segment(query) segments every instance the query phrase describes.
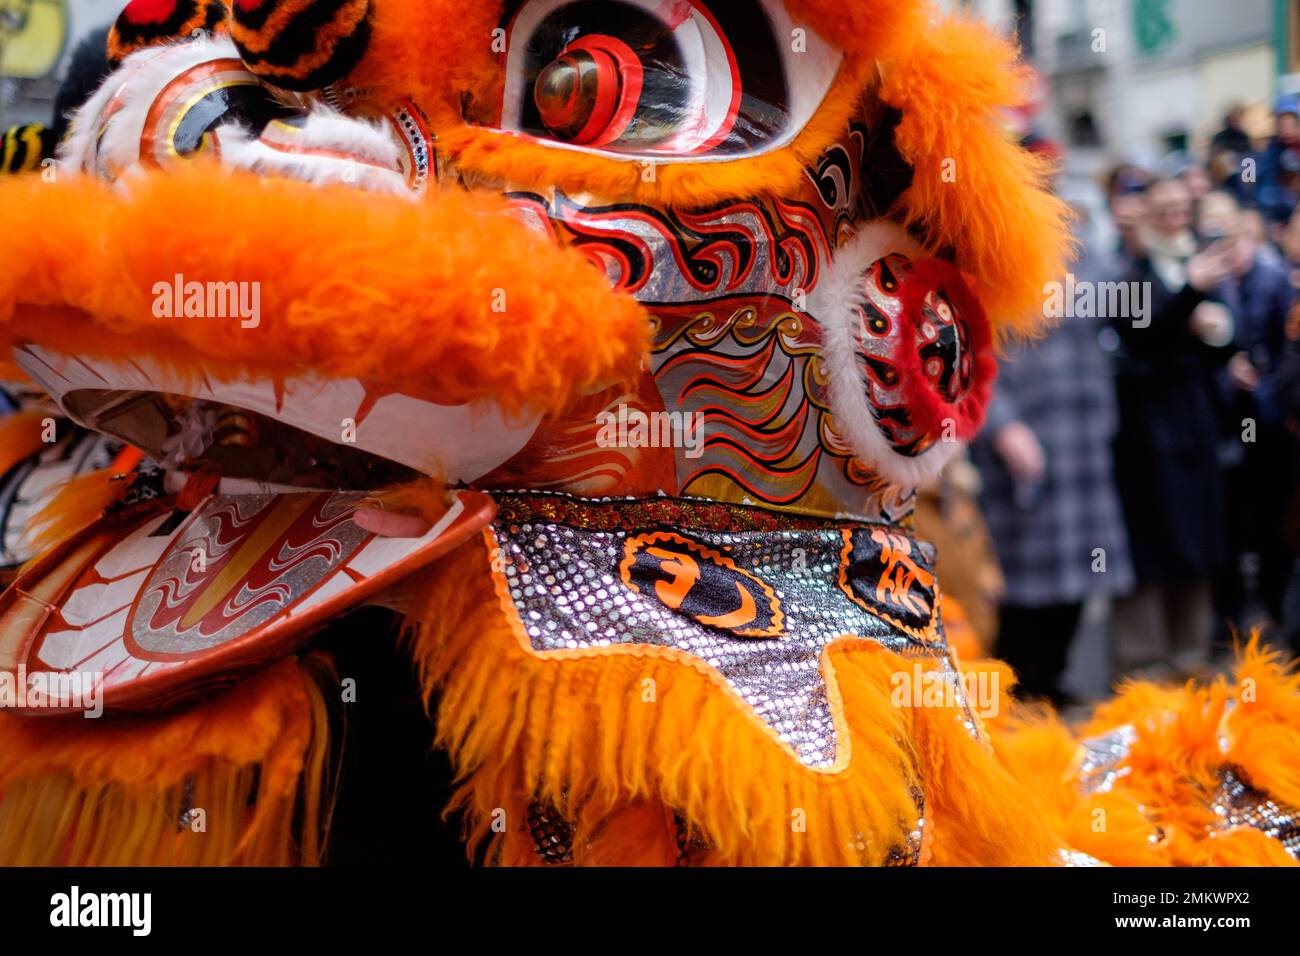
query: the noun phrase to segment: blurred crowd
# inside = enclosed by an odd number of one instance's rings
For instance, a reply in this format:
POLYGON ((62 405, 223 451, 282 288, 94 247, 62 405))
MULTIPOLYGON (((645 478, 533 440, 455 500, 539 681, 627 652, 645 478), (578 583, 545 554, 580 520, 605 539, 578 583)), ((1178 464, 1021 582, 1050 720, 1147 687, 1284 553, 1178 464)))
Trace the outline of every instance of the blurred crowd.
POLYGON ((1203 674, 1222 661, 1234 639, 1258 629, 1272 643, 1300 650, 1300 229, 1300 100, 1280 99, 1271 136, 1251 139, 1234 108, 1203 152, 1177 152, 1151 165, 1120 164, 1103 181, 1101 209, 1077 203, 1078 257, 1049 300, 1060 314, 1042 339, 1013 346, 1004 356, 987 426, 971 452, 979 474, 979 497, 1002 572, 994 651, 1017 670, 1024 694, 1066 703, 1060 682, 1086 603, 1108 597, 1109 675, 1172 679, 1203 674))

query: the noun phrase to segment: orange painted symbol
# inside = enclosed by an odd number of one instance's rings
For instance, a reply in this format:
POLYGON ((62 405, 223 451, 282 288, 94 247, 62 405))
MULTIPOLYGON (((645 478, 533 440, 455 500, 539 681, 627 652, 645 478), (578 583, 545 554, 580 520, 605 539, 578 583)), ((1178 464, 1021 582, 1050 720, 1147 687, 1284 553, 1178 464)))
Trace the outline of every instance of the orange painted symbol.
POLYGON ((778 637, 783 635, 784 616, 779 600, 771 587, 756 575, 737 567, 730 557, 702 543, 671 532, 652 532, 627 538, 619 574, 625 585, 638 594, 652 593, 666 607, 689 616, 702 625, 727 631, 742 637, 778 637))
POLYGON ((876 585, 876 600, 884 605, 901 608, 910 613, 925 616, 930 613, 929 602, 913 593, 913 589, 918 586, 928 592, 934 587, 934 575, 918 565, 913 559, 911 541, 905 536, 888 532, 882 529, 874 529, 870 537, 881 547, 881 561, 884 565, 876 585))

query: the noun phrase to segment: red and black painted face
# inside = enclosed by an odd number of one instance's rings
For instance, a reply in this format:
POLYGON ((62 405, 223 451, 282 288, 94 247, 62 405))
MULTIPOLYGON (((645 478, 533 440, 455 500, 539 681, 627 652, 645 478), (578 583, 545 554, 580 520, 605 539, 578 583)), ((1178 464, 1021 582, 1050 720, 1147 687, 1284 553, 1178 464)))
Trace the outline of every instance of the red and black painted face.
POLYGON ((889 445, 902 455, 917 455, 948 436, 950 440, 967 440, 977 430, 992 370, 991 346, 987 318, 955 266, 938 259, 913 259, 895 252, 874 262, 862 277, 863 301, 854 311, 853 335, 854 355, 864 377, 871 411, 889 445))
POLYGON ((791 43, 783 5, 773 0, 671 0, 516 0, 508 4, 502 26, 507 32, 505 95, 500 126, 552 143, 612 152, 662 156, 742 156, 770 149, 796 133, 826 89, 840 60, 829 46, 813 51, 819 68, 802 72, 791 69, 791 43))

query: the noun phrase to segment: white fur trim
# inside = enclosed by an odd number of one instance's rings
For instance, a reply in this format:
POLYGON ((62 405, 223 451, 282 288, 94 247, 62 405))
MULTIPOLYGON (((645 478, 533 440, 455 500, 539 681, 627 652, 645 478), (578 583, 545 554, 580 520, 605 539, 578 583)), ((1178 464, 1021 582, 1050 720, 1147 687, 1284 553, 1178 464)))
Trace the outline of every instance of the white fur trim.
POLYGON ((916 259, 927 257, 925 252, 899 225, 879 219, 860 229, 855 237, 838 250, 809 301, 809 312, 818 319, 823 335, 822 353, 829 380, 829 390, 836 427, 856 457, 888 482, 908 491, 931 481, 964 446, 959 442, 938 441, 918 456, 906 456, 896 451, 881 432, 867 399, 868 384, 854 354, 856 349, 854 309, 866 304, 863 276, 876 261, 894 252, 916 259))
POLYGON ((345 154, 337 156, 282 150, 261 139, 254 139, 247 130, 234 124, 222 125, 215 132, 223 164, 296 179, 316 184, 341 183, 375 192, 414 197, 399 166, 398 145, 381 126, 351 118, 324 107, 317 107, 294 133, 295 145, 307 150, 320 150, 345 154))
POLYGON ((322 104, 317 104, 310 112, 301 131, 303 146, 343 152, 358 159, 395 170, 399 169, 400 148, 398 142, 382 124, 348 116, 322 104))
POLYGON ((169 83, 185 71, 211 60, 239 58, 238 51, 228 37, 206 35, 200 38, 139 50, 125 58, 120 67, 109 76, 90 100, 74 114, 69 135, 59 150, 60 160, 77 170, 114 178, 121 173, 139 166, 141 140, 149 112, 158 96, 169 83), (104 113, 115 99, 121 102, 121 108, 105 121, 104 113))
MULTIPOLYGON (((161 92, 180 74, 208 61, 240 58, 237 49, 227 36, 207 36, 133 52, 73 117, 69 136, 59 150, 60 160, 74 172, 94 173, 110 179, 128 178, 141 169, 141 142, 149 113, 161 92), (104 118, 113 103, 121 104, 117 111, 104 118)), ((317 183, 344 183, 372 191, 404 195, 411 194, 400 168, 400 147, 394 136, 380 123, 352 118, 321 104, 313 107, 302 126, 293 133, 294 144, 307 152, 286 151, 264 143, 237 124, 226 123, 215 130, 223 162, 228 165, 317 183), (312 153, 318 150, 355 156, 356 160, 312 153)), ((251 72, 243 71, 252 82, 258 79, 251 72)))

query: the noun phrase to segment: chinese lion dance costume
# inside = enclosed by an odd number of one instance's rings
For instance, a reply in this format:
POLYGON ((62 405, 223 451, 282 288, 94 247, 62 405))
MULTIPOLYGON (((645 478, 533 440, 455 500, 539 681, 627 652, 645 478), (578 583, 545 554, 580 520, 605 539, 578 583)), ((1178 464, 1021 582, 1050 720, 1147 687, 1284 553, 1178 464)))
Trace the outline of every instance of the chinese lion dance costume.
POLYGON ((0 185, 0 332, 11 378, 35 383, 49 407, 10 419, 4 466, 47 455, 33 428, 55 416, 106 445, 15 519, 23 565, 0 601, 0 669, 13 698, 0 718, 0 864, 313 864, 329 859, 331 810, 348 709, 366 706, 334 650, 368 651, 357 608, 379 604, 403 615, 403 646, 429 705, 427 744, 447 751, 459 783, 450 804, 478 858, 490 864, 837 865, 1294 862, 1300 786, 1298 681, 1276 658, 1251 646, 1236 684, 1169 690, 1136 684, 1100 711, 1081 735, 1004 699, 1013 678, 999 664, 958 659, 961 608, 941 596, 933 549, 912 531, 914 496, 980 427, 1001 337, 1033 332, 1045 282, 1060 272, 1069 245, 1064 208, 1045 187, 1049 169, 1003 136, 998 118, 1021 91, 1014 50, 980 27, 904 0, 510 0, 131 0, 107 37, 111 73, 74 115, 54 175, 37 175, 40 132, 17 132, 27 170, 0 185), (61 676, 93 674, 105 713, 87 721, 61 676), (1002 707, 976 703, 965 690, 979 677, 1002 677, 1002 707), (900 677, 953 692, 919 707, 900 677))

